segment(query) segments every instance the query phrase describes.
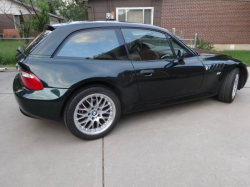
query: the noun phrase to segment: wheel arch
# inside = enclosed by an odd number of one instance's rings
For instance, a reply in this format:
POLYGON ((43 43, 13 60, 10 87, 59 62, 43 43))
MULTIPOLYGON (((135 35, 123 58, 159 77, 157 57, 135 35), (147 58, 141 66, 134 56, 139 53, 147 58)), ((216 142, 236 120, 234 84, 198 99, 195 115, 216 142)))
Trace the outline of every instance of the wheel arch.
POLYGON ((240 72, 240 77, 238 86, 238 90, 242 89, 245 85, 248 77, 248 71, 246 67, 243 63, 238 63, 240 64, 235 64, 233 67, 232 66, 228 72, 229 73, 231 71, 235 68, 239 68, 240 72))
POLYGON ((236 66, 239 67, 240 71, 240 77, 238 89, 240 90, 241 89, 245 86, 248 76, 248 73, 247 68, 246 68, 242 66, 236 66))
POLYGON ((64 112, 65 107, 67 103, 74 94, 78 91, 84 88, 84 87, 101 86, 107 87, 109 89, 115 93, 118 98, 120 102, 121 108, 122 110, 120 111, 123 111, 123 100, 122 93, 118 87, 113 84, 109 82, 101 81, 92 81, 90 82, 89 82, 79 85, 70 91, 70 92, 67 96, 67 97, 64 101, 62 105, 60 113, 60 117, 62 117, 64 112))

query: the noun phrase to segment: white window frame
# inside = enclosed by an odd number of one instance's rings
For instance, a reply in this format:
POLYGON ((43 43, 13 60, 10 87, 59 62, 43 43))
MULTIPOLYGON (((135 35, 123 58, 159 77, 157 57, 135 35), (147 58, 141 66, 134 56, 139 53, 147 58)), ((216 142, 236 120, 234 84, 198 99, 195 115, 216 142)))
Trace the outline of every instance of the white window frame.
POLYGON ((119 10, 124 10, 125 8, 125 20, 127 23, 127 14, 128 10, 139 9, 143 10, 143 24, 144 22, 144 15, 145 9, 151 9, 151 25, 153 25, 154 8, 155 7, 117 7, 116 10, 116 21, 120 21, 118 19, 119 15, 119 13, 118 15, 119 10))

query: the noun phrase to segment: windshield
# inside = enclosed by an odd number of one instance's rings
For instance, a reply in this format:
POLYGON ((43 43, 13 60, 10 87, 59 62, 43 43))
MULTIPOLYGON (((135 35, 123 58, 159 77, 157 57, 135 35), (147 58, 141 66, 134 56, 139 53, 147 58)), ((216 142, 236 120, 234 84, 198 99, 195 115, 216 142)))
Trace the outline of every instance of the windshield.
POLYGON ((47 30, 43 32, 39 35, 27 45, 25 49, 25 53, 29 54, 37 45, 40 41, 48 36, 52 31, 47 30))

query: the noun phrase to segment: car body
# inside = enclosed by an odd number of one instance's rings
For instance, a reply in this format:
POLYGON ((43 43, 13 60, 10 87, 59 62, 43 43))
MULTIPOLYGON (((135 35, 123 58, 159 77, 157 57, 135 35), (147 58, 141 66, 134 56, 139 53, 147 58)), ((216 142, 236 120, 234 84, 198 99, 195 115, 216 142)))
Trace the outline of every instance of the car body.
POLYGON ((66 104, 73 95, 84 87, 89 87, 92 85, 101 85, 111 90, 118 97, 121 107, 121 114, 125 114, 169 105, 193 100, 215 96, 217 95, 221 87, 229 72, 236 68, 240 71, 237 87, 238 91, 243 88, 248 78, 248 72, 245 64, 238 60, 226 55, 204 51, 200 53, 189 48, 165 29, 158 27, 149 25, 117 22, 75 22, 71 23, 48 26, 48 30, 43 33, 29 45, 28 45, 24 51, 17 55, 18 65, 20 71, 32 73, 41 81, 43 89, 39 90, 28 89, 24 86, 20 73, 15 77, 13 87, 16 99, 22 112, 27 115, 37 118, 41 118, 57 120, 63 115, 66 104), (84 42, 89 44, 90 47, 83 52, 86 57, 77 56, 77 49, 72 49, 81 43, 83 50, 85 50, 84 42), (98 46, 111 48, 111 50, 105 54, 101 51, 99 55, 94 55, 94 51, 98 51, 98 46), (112 50, 114 43, 111 38, 115 35, 119 44, 112 50), (100 39, 98 45, 95 42, 97 35, 101 38, 102 32, 105 37, 100 39), (129 39, 143 35, 140 39, 132 39, 130 47, 129 39), (86 58, 87 53, 91 54, 93 58, 86 58), (172 55, 166 54, 165 50, 169 50, 172 55), (155 43, 147 43, 153 39, 155 43), (175 47, 183 49, 177 51, 175 47), (60 56, 60 52, 67 56, 60 56), (76 53, 76 57, 70 55, 76 53))

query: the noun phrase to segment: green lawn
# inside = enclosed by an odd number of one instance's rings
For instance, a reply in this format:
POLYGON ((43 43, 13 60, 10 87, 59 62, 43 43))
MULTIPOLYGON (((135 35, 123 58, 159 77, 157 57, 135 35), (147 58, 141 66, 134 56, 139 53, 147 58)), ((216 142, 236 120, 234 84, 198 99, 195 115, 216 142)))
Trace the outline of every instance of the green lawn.
POLYGON ((226 54, 231 56, 243 62, 248 66, 250 66, 250 51, 220 51, 220 53, 226 54))
POLYGON ((17 47, 22 45, 24 46, 26 45, 24 40, 0 40, 0 65, 16 64, 15 57, 15 56, 17 52, 16 49, 19 48, 17 47))

